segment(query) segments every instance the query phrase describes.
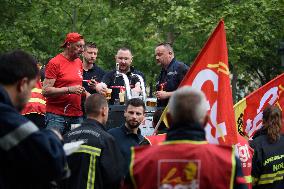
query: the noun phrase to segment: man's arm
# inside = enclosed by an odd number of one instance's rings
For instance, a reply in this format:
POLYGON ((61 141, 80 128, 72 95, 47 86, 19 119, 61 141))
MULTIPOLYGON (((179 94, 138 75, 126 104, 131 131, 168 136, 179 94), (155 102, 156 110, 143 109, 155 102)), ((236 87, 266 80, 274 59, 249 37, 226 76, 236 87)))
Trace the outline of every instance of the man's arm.
POLYGON ((54 82, 55 84, 56 79, 48 79, 46 77, 43 83, 43 94, 45 97, 56 96, 62 95, 65 94, 81 94, 86 91, 85 90, 84 87, 83 87, 80 85, 65 87, 59 87, 61 88, 54 87, 54 82))
POLYGON ((156 94, 157 99, 162 100, 162 99, 166 99, 170 98, 174 91, 169 92, 165 91, 157 91, 156 94))
POLYGON ((54 82, 55 84, 56 79, 49 79, 45 78, 43 82, 43 92, 42 92, 45 97, 54 96, 65 94, 68 94, 69 92, 69 91, 68 87, 64 87, 58 88, 54 87, 54 82))
MULTIPOLYGON (((3 141, 5 138, 5 146, 0 146, 3 149, 7 152, 5 156, 10 162, 14 162, 13 167, 25 167, 29 169, 28 173, 32 174, 31 176, 37 175, 40 180, 46 181, 57 180, 62 178, 67 175, 68 170, 66 158, 62 145, 62 141, 60 139, 60 134, 55 132, 51 130, 47 130, 39 131, 37 127, 30 121, 29 121, 22 124, 2 137, 3 141)), ((26 174, 28 170, 24 169, 19 169, 18 172, 20 174, 26 174)))

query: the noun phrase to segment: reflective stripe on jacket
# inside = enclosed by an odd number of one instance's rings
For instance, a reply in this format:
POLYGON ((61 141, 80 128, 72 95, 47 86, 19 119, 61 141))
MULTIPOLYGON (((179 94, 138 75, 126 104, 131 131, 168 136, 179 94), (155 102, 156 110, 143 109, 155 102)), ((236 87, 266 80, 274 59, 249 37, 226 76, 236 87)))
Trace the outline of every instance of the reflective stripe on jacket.
POLYGON ((43 115, 46 113, 46 101, 43 95, 42 94, 42 86, 40 80, 38 80, 36 84, 36 87, 32 89, 31 94, 31 96, 28 102, 25 107, 22 111, 21 114, 24 115, 32 113, 35 113, 43 115))

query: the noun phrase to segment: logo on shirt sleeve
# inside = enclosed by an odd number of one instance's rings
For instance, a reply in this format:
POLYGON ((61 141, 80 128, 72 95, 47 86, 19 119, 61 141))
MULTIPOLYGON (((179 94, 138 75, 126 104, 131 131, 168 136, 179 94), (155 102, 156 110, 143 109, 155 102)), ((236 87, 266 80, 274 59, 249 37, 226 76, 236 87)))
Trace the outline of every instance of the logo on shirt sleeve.
POLYGON ((83 78, 81 70, 78 70, 78 74, 79 78, 83 78))

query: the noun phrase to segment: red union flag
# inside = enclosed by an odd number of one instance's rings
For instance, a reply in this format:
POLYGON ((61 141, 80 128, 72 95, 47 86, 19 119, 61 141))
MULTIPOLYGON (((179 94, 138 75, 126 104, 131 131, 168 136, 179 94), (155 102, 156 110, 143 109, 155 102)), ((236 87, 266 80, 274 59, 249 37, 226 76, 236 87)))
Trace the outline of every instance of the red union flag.
MULTIPOLYGON (((282 110, 284 106, 284 74, 281 74, 257 90, 250 94, 246 97, 240 101, 234 106, 237 129, 240 134, 241 135, 251 139, 255 132, 262 127, 262 115, 263 111, 267 105, 276 105, 282 110)), ((284 112, 282 111, 283 116, 284 116, 284 112)))
POLYGON ((195 60, 192 66, 184 78, 180 85, 181 86, 189 85, 195 88, 200 89, 204 92, 207 98, 209 106, 209 111, 210 119, 205 128, 207 140, 211 143, 235 144, 237 141, 237 133, 235 125, 235 120, 233 108, 232 91, 231 92, 228 63, 228 57, 226 41, 226 37, 223 20, 221 20, 201 51, 195 60))

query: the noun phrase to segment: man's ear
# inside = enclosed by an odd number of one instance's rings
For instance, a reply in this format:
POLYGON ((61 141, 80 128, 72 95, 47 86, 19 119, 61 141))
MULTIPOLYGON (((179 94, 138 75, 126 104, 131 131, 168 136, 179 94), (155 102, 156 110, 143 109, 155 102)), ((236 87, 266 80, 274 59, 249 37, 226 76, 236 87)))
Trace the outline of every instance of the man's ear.
POLYGON ((107 111, 108 107, 102 107, 101 109, 103 117, 104 116, 108 115, 107 114, 107 111))
POLYGON ((202 124, 203 128, 205 128, 205 127, 209 121, 210 119, 209 115, 207 113, 204 119, 203 126, 202 124))
POLYGON ((26 77, 22 78, 22 79, 18 81, 16 86, 17 92, 22 93, 20 92, 24 91, 25 85, 29 84, 28 83, 28 79, 29 78, 26 77))

